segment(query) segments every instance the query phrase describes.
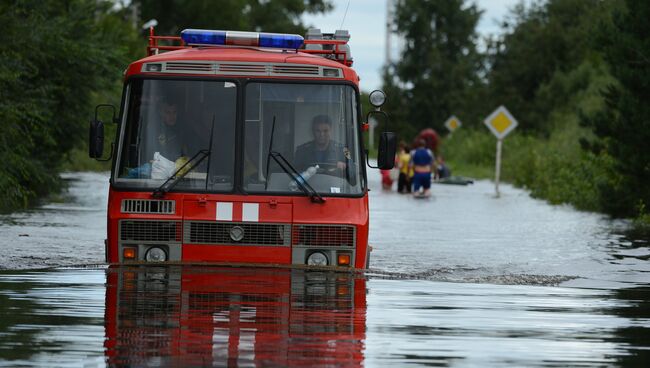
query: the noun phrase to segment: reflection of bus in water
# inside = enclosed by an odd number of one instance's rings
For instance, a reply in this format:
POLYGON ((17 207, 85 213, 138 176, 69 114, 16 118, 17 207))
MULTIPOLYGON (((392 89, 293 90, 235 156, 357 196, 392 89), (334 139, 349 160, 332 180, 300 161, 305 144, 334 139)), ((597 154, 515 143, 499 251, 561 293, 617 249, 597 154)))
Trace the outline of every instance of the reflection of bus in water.
POLYGON ((354 274, 291 269, 174 266, 165 267, 145 266, 124 266, 107 269, 105 345, 108 364, 114 366, 362 366, 365 334, 366 294, 365 279, 354 274))
MULTIPOLYGON (((180 37, 150 37, 149 56, 132 63, 126 70, 122 106, 112 119, 118 123, 109 193, 106 259, 111 263, 146 261, 220 262, 324 265, 363 268, 368 266, 368 189, 365 165, 367 155, 362 143, 362 133, 368 126, 362 116, 357 73, 352 69, 346 31, 333 34, 311 33, 306 41, 296 35, 196 30, 184 30, 180 37), (164 38, 181 42, 176 46, 162 46, 157 43, 164 38)), ((396 136, 385 131, 380 137, 378 166, 392 168, 396 136)), ((96 117, 91 124, 90 155, 98 159, 103 153, 103 124, 96 117)), ((370 100, 378 107, 384 102, 383 92, 375 91, 370 100)), ((379 118, 386 117, 379 111, 371 111, 379 118)))

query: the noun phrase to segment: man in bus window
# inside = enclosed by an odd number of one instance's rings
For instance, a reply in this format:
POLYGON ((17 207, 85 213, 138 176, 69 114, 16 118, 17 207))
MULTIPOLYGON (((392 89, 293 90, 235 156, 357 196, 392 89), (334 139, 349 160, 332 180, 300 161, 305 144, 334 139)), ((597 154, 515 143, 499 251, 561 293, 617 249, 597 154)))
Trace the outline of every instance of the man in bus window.
POLYGON ((141 151, 146 158, 147 162, 143 165, 133 169, 129 170, 127 177, 149 177, 153 179, 165 179, 171 175, 177 165, 176 161, 180 158, 184 156, 184 144, 182 139, 180 127, 178 123, 178 108, 176 103, 168 99, 162 99, 157 102, 154 112, 151 116, 143 118, 145 122, 144 137, 145 145, 141 151))
POLYGON ((167 159, 174 160, 182 155, 182 145, 181 136, 178 123, 178 107, 173 101, 164 100, 159 102, 158 113, 155 118, 156 122, 149 122, 152 126, 150 133, 153 140, 152 150, 158 152, 167 159))
POLYGON ((346 159, 346 155, 347 149, 341 144, 331 139, 332 123, 328 115, 317 115, 312 120, 312 131, 314 139, 302 145, 297 148, 294 156, 296 170, 303 171, 311 166, 318 165, 327 172, 341 173, 347 168, 346 159))
POLYGON ((154 122, 152 131, 149 132, 153 139, 153 155, 151 179, 165 179, 170 176, 188 160, 186 156, 187 152, 187 148, 182 129, 178 121, 178 107, 174 100, 163 100, 159 103, 158 115, 156 118, 157 122, 154 122))

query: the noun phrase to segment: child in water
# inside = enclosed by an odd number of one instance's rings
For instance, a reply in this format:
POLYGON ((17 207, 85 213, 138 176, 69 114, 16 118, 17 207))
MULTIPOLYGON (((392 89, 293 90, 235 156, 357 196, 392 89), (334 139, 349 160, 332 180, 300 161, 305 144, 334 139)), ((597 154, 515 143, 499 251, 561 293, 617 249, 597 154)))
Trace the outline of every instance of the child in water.
POLYGON ((397 191, 400 193, 411 193, 411 179, 413 175, 413 171, 410 165, 411 156, 408 147, 405 142, 400 142, 400 151, 398 154, 398 160, 397 160, 399 172, 398 183, 398 187, 397 191))

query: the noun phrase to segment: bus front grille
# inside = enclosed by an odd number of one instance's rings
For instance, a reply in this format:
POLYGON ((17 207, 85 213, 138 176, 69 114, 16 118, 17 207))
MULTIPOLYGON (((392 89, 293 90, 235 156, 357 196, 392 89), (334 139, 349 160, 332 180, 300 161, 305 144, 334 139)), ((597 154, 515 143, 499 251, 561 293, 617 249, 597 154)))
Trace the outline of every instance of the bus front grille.
POLYGON ((145 220, 120 220, 120 240, 125 241, 163 242, 180 242, 181 238, 181 222, 173 221, 159 221, 153 220, 149 221, 145 220))
POLYGON ((345 225, 313 225, 294 225, 293 230, 293 243, 295 246, 314 247, 354 247, 356 239, 356 227, 345 225))
POLYGON ((291 243, 291 226, 287 224, 252 223, 234 222, 213 222, 191 221, 185 223, 184 230, 184 243, 189 244, 232 245, 271 246, 289 246, 291 243))
POLYGON ((126 213, 158 214, 175 214, 175 201, 171 200, 161 200, 139 199, 123 199, 121 203, 121 213, 126 213))

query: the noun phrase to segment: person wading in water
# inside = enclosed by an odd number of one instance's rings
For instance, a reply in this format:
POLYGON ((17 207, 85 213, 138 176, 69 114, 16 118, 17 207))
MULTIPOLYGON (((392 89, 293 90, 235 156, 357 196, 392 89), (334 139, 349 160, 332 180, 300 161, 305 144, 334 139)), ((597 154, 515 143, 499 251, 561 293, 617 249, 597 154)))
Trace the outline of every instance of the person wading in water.
POLYGON ((414 171, 414 175, 412 179, 413 191, 413 195, 416 197, 430 197, 430 190, 433 166, 435 161, 433 153, 426 146, 426 142, 423 140, 418 141, 418 147, 411 154, 411 161, 410 165, 414 171), (423 188, 423 192, 419 191, 423 188))

